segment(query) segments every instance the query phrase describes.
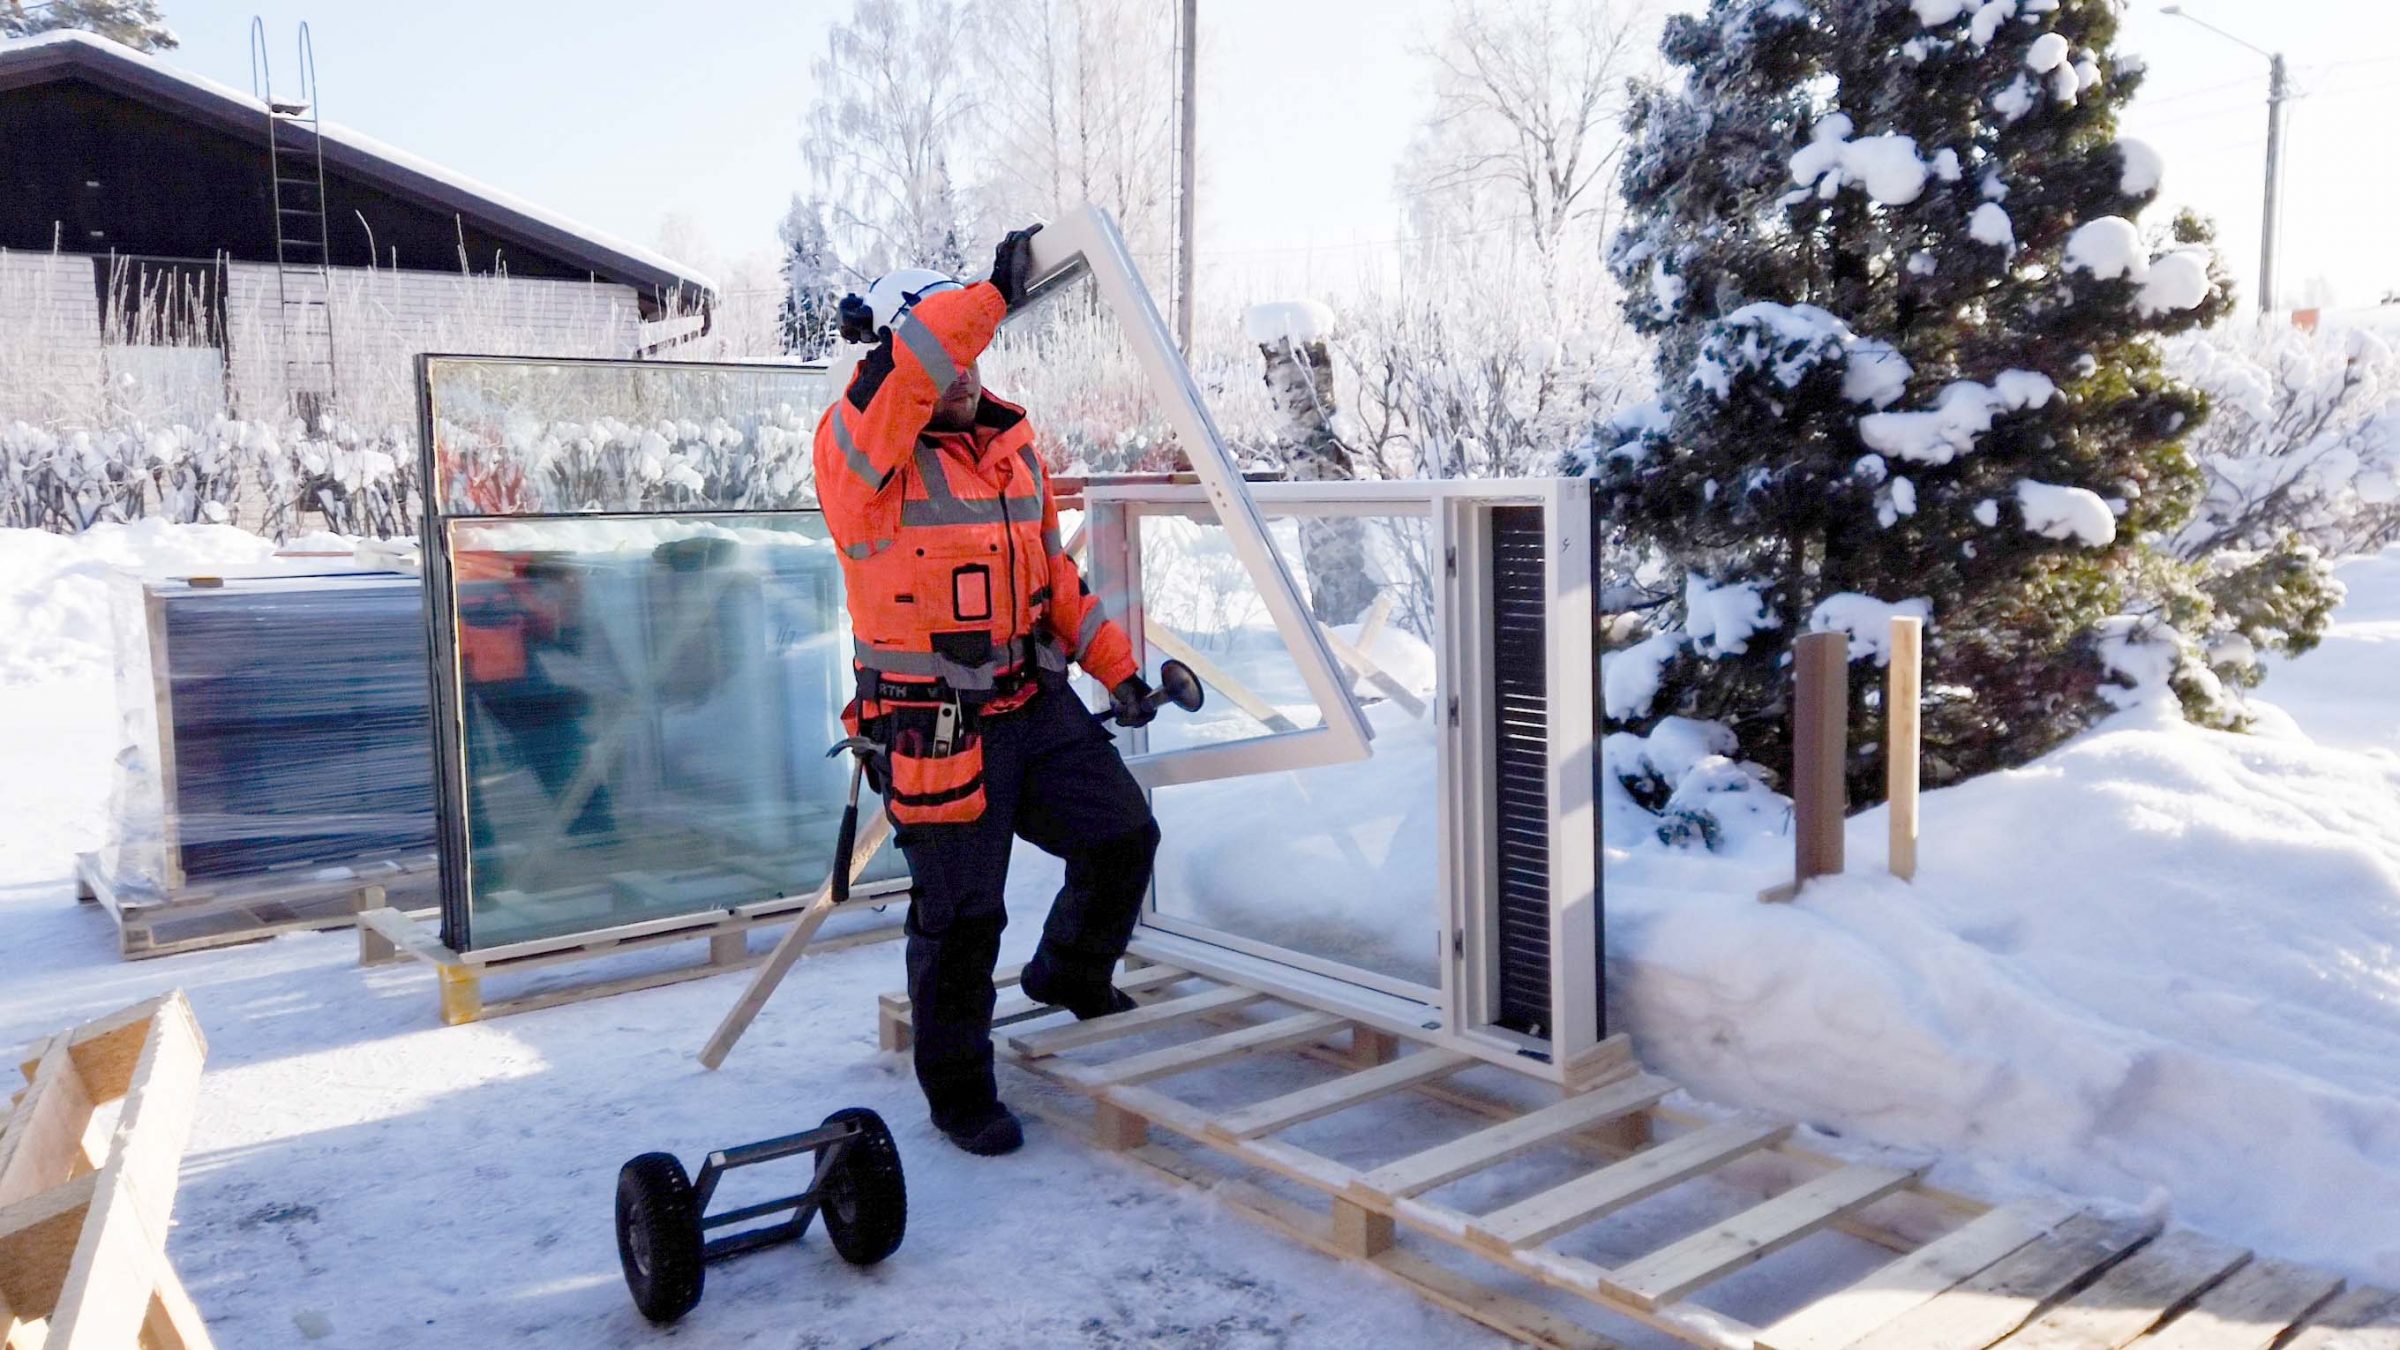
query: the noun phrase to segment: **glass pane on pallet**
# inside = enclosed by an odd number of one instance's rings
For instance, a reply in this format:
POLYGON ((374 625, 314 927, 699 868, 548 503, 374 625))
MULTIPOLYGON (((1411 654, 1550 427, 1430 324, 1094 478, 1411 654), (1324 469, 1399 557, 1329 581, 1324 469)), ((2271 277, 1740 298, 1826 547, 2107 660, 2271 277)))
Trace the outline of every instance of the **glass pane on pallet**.
POLYGON ((794 509, 815 505, 811 450, 815 426, 829 395, 825 372, 800 367, 434 357, 427 360, 426 380, 433 444, 428 488, 436 515, 459 516, 794 509))
MULTIPOLYGON (((843 734, 837 715, 852 693, 849 628, 835 549, 815 512, 592 519, 465 520, 448 523, 466 795, 467 887, 473 945, 485 947, 811 893, 827 878, 850 763, 824 754, 843 734)), ((869 881, 902 875, 903 861, 889 850, 865 872, 869 881)))

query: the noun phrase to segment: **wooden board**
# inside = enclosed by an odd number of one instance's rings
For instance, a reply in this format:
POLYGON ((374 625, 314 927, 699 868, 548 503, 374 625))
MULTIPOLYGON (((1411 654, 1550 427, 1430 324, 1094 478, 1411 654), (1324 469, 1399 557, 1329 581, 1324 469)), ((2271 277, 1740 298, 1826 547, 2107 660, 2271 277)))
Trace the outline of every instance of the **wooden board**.
POLYGON ((1444 1077, 1477 1062, 1470 1057, 1439 1049, 1429 1049, 1253 1104, 1211 1121, 1210 1132, 1231 1139, 1248 1139, 1267 1135, 1444 1077))
POLYGON ((2358 1288, 2347 1291, 2309 1317, 2307 1328, 2281 1350, 2400 1350, 2400 1293, 2372 1288, 2358 1288))
POLYGON ((2011 1350, 2118 1350, 2180 1310, 2247 1260, 2248 1251, 2189 1232, 2170 1232, 2152 1241, 2110 1269, 2087 1288, 2001 1343, 2011 1350))
POLYGON ((1855 1342, 1855 1350, 1983 1350, 2029 1321, 2044 1304, 2087 1283, 2148 1238, 2155 1228, 2078 1215, 1982 1271, 1855 1342))
POLYGON ((1671 1082, 1645 1074, 1637 1074, 1385 1165, 1364 1175, 1354 1188, 1369 1198, 1411 1197, 1531 1151, 1561 1137, 1644 1110, 1673 1090, 1671 1082))
POLYGON ((1060 1070, 1069 1080, 1090 1088, 1140 1084, 1189 1072, 1252 1054, 1323 1040, 1349 1025, 1344 1019, 1321 1012, 1305 1012, 1128 1057, 1093 1068, 1070 1067, 1060 1070))
POLYGON ((1863 1280, 1796 1310, 1764 1330, 1758 1338, 1758 1350, 1839 1350, 1978 1273, 2056 1227, 2073 1213, 2063 1204, 2005 1206, 1974 1219, 1912 1253, 1891 1262, 1863 1280))
POLYGON ((1860 1164, 1839 1169, 1786 1192, 1709 1229, 1619 1267, 1607 1278, 1610 1288, 1645 1306, 1660 1307, 1761 1259, 1912 1183, 1916 1171, 1860 1164))
POLYGON ((2145 1350, 2268 1350, 2284 1332, 2337 1294, 2343 1282, 2337 1276, 2278 1261, 2258 1260, 2246 1264, 2204 1294, 2192 1309, 2137 1344, 2145 1350))
POLYGON ((1128 1011, 1061 1026, 1005 1037, 1005 1045, 1017 1055, 1027 1058, 1040 1058, 1126 1036, 1168 1027, 1185 1020, 1226 1011, 1263 1000, 1264 995, 1248 989, 1225 987, 1168 999, 1128 1011))
POLYGON ((1541 1243, 1774 1143, 1789 1135, 1793 1126, 1728 1120, 1661 1142, 1619 1161, 1472 1221, 1469 1234, 1505 1248, 1541 1243))

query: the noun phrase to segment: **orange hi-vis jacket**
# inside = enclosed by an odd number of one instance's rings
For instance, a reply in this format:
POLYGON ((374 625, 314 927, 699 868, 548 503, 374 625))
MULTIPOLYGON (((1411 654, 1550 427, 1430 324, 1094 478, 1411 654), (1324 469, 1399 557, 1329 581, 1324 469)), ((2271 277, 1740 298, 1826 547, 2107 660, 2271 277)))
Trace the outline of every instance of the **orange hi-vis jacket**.
POLYGON ((965 699, 998 713, 1031 697, 1033 670, 1063 670, 1071 657, 1107 689, 1138 673, 1129 640, 1090 593, 1061 540, 1056 508, 1024 409, 985 395, 971 432, 931 432, 926 427, 944 390, 985 350, 1006 312, 999 291, 986 281, 917 301, 858 365, 847 391, 824 413, 814 444, 815 477, 825 519, 842 554, 858 667, 876 676, 868 705, 890 698, 893 687, 923 687, 929 703, 965 699))

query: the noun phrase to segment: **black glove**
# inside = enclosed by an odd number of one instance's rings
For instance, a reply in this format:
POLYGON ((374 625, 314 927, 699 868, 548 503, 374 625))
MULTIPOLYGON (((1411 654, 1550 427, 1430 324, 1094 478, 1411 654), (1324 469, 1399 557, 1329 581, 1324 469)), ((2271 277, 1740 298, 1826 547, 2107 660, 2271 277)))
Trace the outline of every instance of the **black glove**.
POLYGON ((843 296, 837 310, 839 335, 844 342, 863 345, 877 341, 877 326, 872 308, 863 297, 854 293, 843 296))
POLYGON ((1029 240, 1042 228, 1040 223, 1008 233, 996 247, 993 268, 989 279, 999 291, 1006 305, 1013 310, 1023 301, 1032 276, 1032 253, 1029 240))
POLYGON ((1119 683, 1112 691, 1112 715, 1121 726, 1132 728, 1144 727, 1156 719, 1157 709, 1151 702, 1152 688, 1140 675, 1136 674, 1119 683))

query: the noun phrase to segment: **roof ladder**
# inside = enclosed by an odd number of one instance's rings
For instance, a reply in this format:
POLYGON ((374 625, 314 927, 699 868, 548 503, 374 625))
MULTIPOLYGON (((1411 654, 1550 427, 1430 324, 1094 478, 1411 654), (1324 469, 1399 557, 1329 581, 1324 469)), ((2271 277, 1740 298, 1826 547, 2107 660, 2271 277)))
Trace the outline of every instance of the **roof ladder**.
POLYGON ((323 430, 335 401, 336 377, 326 193, 313 45, 307 22, 298 27, 299 99, 278 100, 273 93, 263 20, 254 16, 251 32, 253 93, 266 108, 277 276, 277 300, 284 371, 284 389, 289 408, 312 432, 323 430))

